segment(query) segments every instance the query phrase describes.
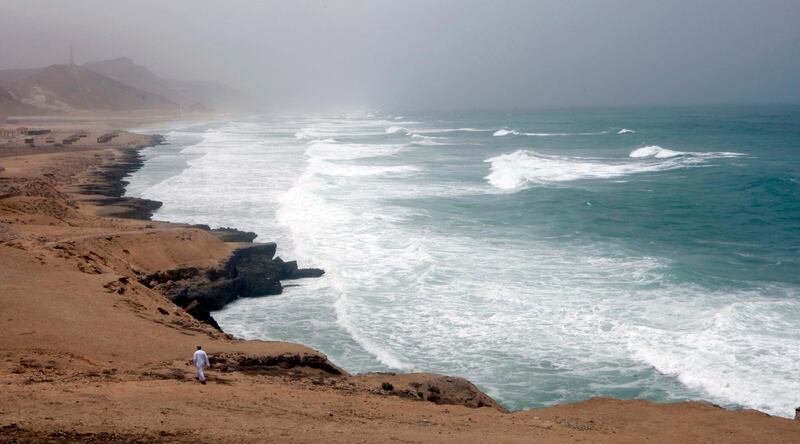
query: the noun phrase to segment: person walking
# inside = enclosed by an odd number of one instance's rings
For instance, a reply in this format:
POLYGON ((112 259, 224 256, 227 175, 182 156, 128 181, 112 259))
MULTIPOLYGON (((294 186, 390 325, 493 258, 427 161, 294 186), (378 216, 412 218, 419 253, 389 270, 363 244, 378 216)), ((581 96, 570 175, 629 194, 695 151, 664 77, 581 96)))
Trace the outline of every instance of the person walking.
POLYGON ((201 384, 206 384, 204 372, 204 367, 210 367, 209 359, 208 358, 207 353, 203 350, 201 345, 198 345, 196 350, 193 356, 193 362, 196 368, 197 376, 195 378, 199 380, 201 384))

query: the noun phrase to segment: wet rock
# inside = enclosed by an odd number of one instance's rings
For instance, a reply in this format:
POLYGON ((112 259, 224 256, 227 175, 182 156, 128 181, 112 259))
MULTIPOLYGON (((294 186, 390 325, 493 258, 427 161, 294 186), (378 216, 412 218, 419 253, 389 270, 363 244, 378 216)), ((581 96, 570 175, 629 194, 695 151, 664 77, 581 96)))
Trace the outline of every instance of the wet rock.
MULTIPOLYGON (((179 306, 187 308, 192 304, 201 307, 206 313, 200 312, 193 317, 202 320, 209 318, 208 312, 218 310, 239 297, 256 297, 279 294, 284 290, 280 279, 293 279, 321 276, 325 271, 318 269, 300 269, 295 261, 286 262, 274 255, 277 249, 276 243, 252 244, 236 250, 222 266, 201 269, 190 267, 168 270, 140 277, 139 282, 162 293, 179 306)), ((217 323, 208 323, 218 329, 217 323)))
POLYGON ((190 303, 185 307, 185 311, 189 314, 196 319, 209 325, 220 331, 223 331, 216 321, 212 316, 209 311, 204 308, 199 302, 195 300, 190 303))
POLYGON ((313 268, 299 268, 296 261, 283 262, 279 257, 274 260, 280 263, 282 263, 281 270, 279 275, 280 279, 287 279, 285 280, 305 278, 318 277, 324 275, 324 270, 313 268))

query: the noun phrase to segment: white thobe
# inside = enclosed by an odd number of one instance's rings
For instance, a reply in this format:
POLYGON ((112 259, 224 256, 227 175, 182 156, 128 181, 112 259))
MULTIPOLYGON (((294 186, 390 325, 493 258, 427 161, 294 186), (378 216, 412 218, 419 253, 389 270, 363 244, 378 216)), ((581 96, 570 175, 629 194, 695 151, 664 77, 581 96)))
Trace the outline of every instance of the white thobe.
POLYGON ((199 381, 203 382, 205 381, 204 370, 205 367, 209 367, 210 365, 207 354, 204 350, 197 350, 193 356, 193 362, 196 368, 197 372, 197 377, 199 381))

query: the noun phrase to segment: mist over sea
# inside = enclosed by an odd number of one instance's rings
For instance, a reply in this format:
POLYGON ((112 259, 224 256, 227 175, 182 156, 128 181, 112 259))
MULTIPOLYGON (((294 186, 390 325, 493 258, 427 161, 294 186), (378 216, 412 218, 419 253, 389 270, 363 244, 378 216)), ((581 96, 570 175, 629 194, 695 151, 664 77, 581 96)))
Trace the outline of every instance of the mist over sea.
POLYGON ((234 227, 258 233, 258 241, 277 241, 279 256, 327 270, 321 279, 288 281, 283 295, 240 300, 213 314, 225 331, 240 337, 298 342, 320 350, 349 371, 428 371, 467 377, 512 410, 605 396, 670 401, 699 399, 791 417, 800 397, 800 107, 700 107, 476 113, 361 113, 334 115, 263 115, 228 121, 149 129, 165 135, 170 144, 144 149, 146 164, 131 177, 128 194, 164 202, 154 219, 234 227))

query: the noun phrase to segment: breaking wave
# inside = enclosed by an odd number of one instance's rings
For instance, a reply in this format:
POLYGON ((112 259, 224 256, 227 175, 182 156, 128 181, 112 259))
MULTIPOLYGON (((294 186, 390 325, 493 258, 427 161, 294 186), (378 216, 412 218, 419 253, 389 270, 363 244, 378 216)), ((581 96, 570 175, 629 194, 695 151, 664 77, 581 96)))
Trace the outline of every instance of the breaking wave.
POLYGON ((467 127, 463 127, 459 128, 444 128, 436 129, 438 128, 420 129, 413 130, 417 133, 425 134, 436 133, 441 133, 464 132, 493 132, 495 129, 483 129, 467 127))
POLYGON ((509 135, 519 135, 520 133, 514 130, 503 129, 499 130, 498 130, 493 133, 493 136, 498 137, 509 135))
POLYGON ((427 146, 437 146, 450 145, 450 143, 442 142, 438 142, 435 140, 427 138, 425 138, 421 139, 415 140, 411 142, 412 145, 427 146))
POLYGON ((400 132, 404 130, 402 127, 398 126, 392 126, 388 128, 385 131, 386 134, 394 134, 400 132))
POLYGON ((335 139, 331 138, 327 138, 325 139, 319 139, 313 140, 308 142, 309 145, 321 143, 327 143, 334 144, 339 142, 335 139))
POLYGON ((702 165, 709 159, 741 156, 741 153, 712 152, 708 153, 689 153, 670 150, 655 146, 648 146, 632 151, 629 155, 630 160, 577 157, 541 154, 534 151, 520 150, 484 160, 490 164, 490 174, 484 178, 493 186, 500 189, 511 190, 520 188, 530 184, 543 184, 586 179, 608 179, 640 173, 650 173, 702 165))
POLYGON ((610 131, 589 132, 577 133, 548 133, 526 132, 522 132, 514 130, 506 129, 501 129, 494 132, 493 136, 499 137, 511 135, 518 136, 544 137, 565 136, 575 136, 598 135, 606 134, 610 131))
POLYGON ((403 149, 403 145, 379 144, 351 144, 330 142, 324 140, 311 143, 305 152, 306 156, 316 158, 330 160, 351 160, 393 155, 399 152, 403 149))
POLYGON ((629 154, 629 158, 653 158, 662 159, 683 156, 701 158, 727 158, 743 156, 745 154, 732 152, 682 152, 668 149, 655 145, 640 148, 633 151, 629 154))

